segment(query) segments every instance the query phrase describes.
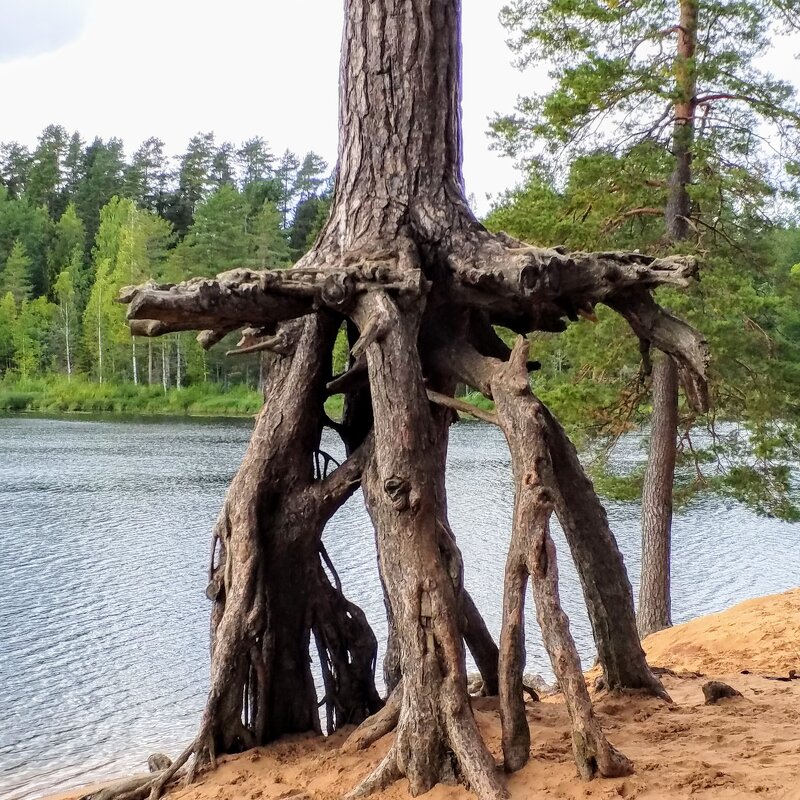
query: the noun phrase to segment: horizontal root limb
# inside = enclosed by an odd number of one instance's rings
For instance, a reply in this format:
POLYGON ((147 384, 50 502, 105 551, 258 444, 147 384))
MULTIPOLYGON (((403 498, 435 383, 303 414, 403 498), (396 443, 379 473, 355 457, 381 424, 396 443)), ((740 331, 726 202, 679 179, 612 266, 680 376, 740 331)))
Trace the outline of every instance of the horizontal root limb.
POLYGON ((392 692, 386 702, 384 707, 361 723, 350 735, 341 747, 343 753, 352 753, 366 749, 383 737, 395 729, 399 719, 402 697, 402 682, 392 692))

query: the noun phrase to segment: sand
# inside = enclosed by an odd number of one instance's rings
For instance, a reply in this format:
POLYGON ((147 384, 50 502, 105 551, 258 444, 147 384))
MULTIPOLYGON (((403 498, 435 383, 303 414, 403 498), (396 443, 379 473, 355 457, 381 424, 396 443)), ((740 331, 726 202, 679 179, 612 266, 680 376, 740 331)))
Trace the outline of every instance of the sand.
MULTIPOLYGON (((626 779, 579 781, 572 761, 566 711, 558 695, 527 706, 533 741, 531 762, 507 780, 512 798, 593 798, 676 798, 800 800, 800 680, 782 683, 764 676, 786 676, 791 668, 800 671, 800 589, 785 594, 748 601, 722 613, 701 618, 649 637, 644 643, 651 664, 676 672, 663 678, 674 705, 643 697, 596 695, 595 706, 610 740, 635 762, 636 774, 626 779), (726 681, 744 696, 706 707, 701 684, 711 679, 726 681)), ((168 797, 174 800, 331 800, 338 798, 376 765, 390 744, 391 734, 360 755, 341 755, 337 749, 346 736, 344 732, 325 740, 312 737, 298 737, 227 760, 195 785, 173 791, 168 797)), ((474 701, 475 714, 487 744, 500 762, 499 725, 496 700, 487 698, 474 701)), ((466 800, 473 796, 460 786, 439 786, 425 796, 431 800, 466 800)), ((403 781, 379 795, 388 800, 405 800, 410 796, 403 781)), ((63 798, 79 797, 75 791, 63 798)))

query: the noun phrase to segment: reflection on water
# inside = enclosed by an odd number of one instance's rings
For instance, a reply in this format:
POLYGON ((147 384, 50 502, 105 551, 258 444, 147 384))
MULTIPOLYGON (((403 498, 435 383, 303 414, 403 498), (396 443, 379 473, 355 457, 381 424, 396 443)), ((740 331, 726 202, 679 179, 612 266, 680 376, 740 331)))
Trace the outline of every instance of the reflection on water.
MULTIPOLYGON (((210 528, 246 445, 251 424, 237 421, 136 422, 0 418, 0 585, 3 591, 0 643, 0 798, 18 800, 142 768, 146 757, 155 750, 177 753, 193 737, 203 704, 208 672, 206 574, 210 528)), ((743 599, 793 587, 800 569, 797 527, 756 517, 729 500, 704 500, 680 515, 674 525, 673 607, 677 621, 721 609, 743 599)), ((499 632, 504 554, 509 537, 512 497, 509 460, 501 433, 488 425, 469 423, 453 428, 448 477, 451 520, 464 553, 467 585, 495 635, 499 632)), ((357 496, 333 519, 325 540, 350 598, 362 606, 382 639, 385 627, 370 524, 357 496)), ((575 572, 566 556, 560 560, 562 596, 580 651, 588 663, 594 652, 575 572)), ((634 585, 638 582, 638 506, 612 502, 607 507, 634 585)), ((529 602, 527 629, 528 669, 548 674, 549 669, 529 602)), ((557 529, 557 544, 567 553, 557 529)))

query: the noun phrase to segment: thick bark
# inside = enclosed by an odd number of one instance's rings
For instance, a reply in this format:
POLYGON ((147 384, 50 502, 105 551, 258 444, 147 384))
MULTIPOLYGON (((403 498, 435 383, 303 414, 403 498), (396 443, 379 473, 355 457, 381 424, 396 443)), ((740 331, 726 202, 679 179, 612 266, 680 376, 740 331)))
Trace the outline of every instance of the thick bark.
POLYGON ((413 315, 402 314, 391 300, 378 294, 364 301, 358 321, 362 332, 377 318, 385 335, 366 349, 375 421, 375 455, 364 478, 364 493, 377 535, 379 565, 393 615, 398 642, 403 685, 401 711, 393 745, 377 771, 351 793, 352 798, 380 790, 391 780, 405 774, 413 796, 426 792, 438 782, 454 778, 451 752, 465 780, 481 799, 508 796, 496 774, 494 762, 483 743, 471 711, 466 686, 465 658, 458 612, 458 596, 440 548, 437 519, 436 454, 429 446, 436 434, 416 346, 417 330, 413 315))
POLYGON ((289 732, 320 731, 316 693, 310 669, 309 647, 312 630, 316 638, 326 680, 326 700, 331 728, 362 720, 381 706, 372 681, 376 644, 362 613, 343 598, 340 585, 332 586, 319 563, 320 541, 325 522, 357 487, 371 444, 370 440, 329 476, 314 476, 313 453, 318 446, 322 404, 327 373, 319 354, 330 351, 336 322, 316 314, 293 324, 301 329, 295 354, 274 358, 263 408, 241 467, 229 491, 215 531, 216 560, 212 561, 208 594, 213 599, 211 689, 202 724, 198 750, 200 760, 271 740, 289 732))
POLYGON ((665 356, 658 360, 653 369, 653 412, 651 418, 650 449, 643 489, 641 530, 642 538, 642 558, 637 624, 641 638, 671 625, 670 566, 673 489, 676 455, 676 433, 678 422, 678 380, 677 369, 671 358, 665 356))
POLYGON ((503 633, 501 655, 501 701, 502 739, 507 770, 520 769, 528 759, 530 738, 522 695, 523 645, 520 637, 525 585, 530 575, 539 624, 555 675, 565 699, 572 727, 573 752, 580 775, 587 780, 599 774, 607 778, 631 774, 632 764, 607 741, 593 712, 578 653, 570 632, 568 620, 560 605, 555 548, 549 532, 549 520, 554 509, 553 478, 541 405, 531 393, 526 365, 528 354, 528 343, 520 337, 508 363, 497 369, 491 379, 492 393, 496 403, 499 422, 509 444, 515 483, 515 503, 512 536, 507 562, 504 598, 504 624, 510 629, 503 633))
MULTIPOLYGON (((601 503, 580 462, 576 451, 563 429, 543 405, 540 412, 544 426, 544 434, 552 467, 553 482, 550 488, 554 496, 555 509, 571 551, 581 582, 600 662, 608 689, 641 689, 666 698, 664 689, 648 667, 637 633, 632 589, 623 559, 601 503)), ((492 377, 502 365, 500 360, 483 356, 467 344, 450 341, 436 353, 435 360, 443 369, 448 368, 463 381, 492 398, 492 377)))

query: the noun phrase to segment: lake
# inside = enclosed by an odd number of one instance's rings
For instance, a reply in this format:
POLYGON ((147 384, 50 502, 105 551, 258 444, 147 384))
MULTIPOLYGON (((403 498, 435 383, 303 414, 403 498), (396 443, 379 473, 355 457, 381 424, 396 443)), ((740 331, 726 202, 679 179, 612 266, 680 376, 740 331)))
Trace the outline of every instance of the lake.
MULTIPOLYGON (((3 587, 0 638, 0 799, 20 800, 145 768, 146 756, 157 750, 175 755, 194 737, 205 698, 208 668, 208 601, 204 597, 211 528, 227 487, 244 452, 251 427, 250 421, 140 421, 0 417, 0 583, 3 587)), ((705 499, 678 515, 674 525, 673 611, 676 622, 723 609, 738 601, 796 587, 800 573, 799 527, 759 517, 727 499, 705 499)), ((504 554, 509 537, 513 501, 509 457, 500 431, 482 423, 461 423, 452 429, 448 482, 451 521, 465 557, 467 585, 494 634, 499 634, 504 554)), ((370 523, 357 495, 335 517, 325 534, 327 548, 341 576, 346 594, 364 609, 381 639, 386 630, 370 523)), ((593 655, 593 644, 576 577, 558 529, 562 597, 578 647, 588 665, 593 655)), ((638 505, 613 502, 606 505, 635 586, 639 576, 638 505)), ((550 674, 529 598, 527 633, 528 670, 550 674)), ((635 439, 625 443, 628 460, 640 457, 635 439)), ((340 450, 332 439, 324 446, 333 453, 340 450)))

